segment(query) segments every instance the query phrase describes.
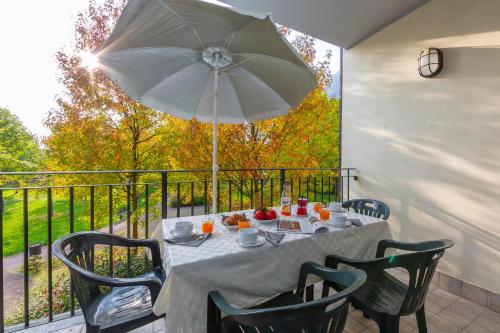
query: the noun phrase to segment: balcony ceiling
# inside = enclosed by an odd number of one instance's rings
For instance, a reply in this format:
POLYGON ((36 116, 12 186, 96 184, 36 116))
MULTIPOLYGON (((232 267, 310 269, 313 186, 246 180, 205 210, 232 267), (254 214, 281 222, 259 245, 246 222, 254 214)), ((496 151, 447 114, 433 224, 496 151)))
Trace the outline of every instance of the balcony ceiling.
POLYGON ((218 0, 233 6, 246 10, 260 12, 270 12, 276 22, 287 26, 340 47, 349 48, 369 37, 400 18, 431 0, 306 0, 218 0))

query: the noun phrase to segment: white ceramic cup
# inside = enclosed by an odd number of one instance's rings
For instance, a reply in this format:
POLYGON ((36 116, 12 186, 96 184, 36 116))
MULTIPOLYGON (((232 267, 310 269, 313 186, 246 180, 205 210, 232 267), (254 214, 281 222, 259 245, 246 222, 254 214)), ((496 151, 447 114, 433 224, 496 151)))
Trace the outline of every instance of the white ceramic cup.
POLYGON ((193 223, 189 221, 180 221, 175 224, 175 228, 174 230, 177 235, 188 235, 192 233, 193 229, 193 223))
POLYGON ((332 214, 331 219, 334 226, 345 226, 347 222, 347 215, 345 214, 332 214))
POLYGON ((252 245, 256 244, 258 237, 258 230, 255 228, 246 228, 244 229, 240 229, 238 233, 238 238, 239 242, 243 245, 252 245))
POLYGON ((329 210, 336 212, 338 212, 342 211, 342 203, 340 202, 330 202, 328 205, 329 210))

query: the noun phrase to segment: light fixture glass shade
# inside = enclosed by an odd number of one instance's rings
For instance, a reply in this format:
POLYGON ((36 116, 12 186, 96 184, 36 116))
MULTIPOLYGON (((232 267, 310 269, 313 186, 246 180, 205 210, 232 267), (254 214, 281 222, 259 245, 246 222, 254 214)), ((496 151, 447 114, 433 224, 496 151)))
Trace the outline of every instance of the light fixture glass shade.
POLYGON ((418 68, 419 74, 423 77, 428 78, 433 77, 437 75, 441 72, 443 65, 443 56, 442 51, 436 48, 429 48, 429 49, 422 51, 419 56, 418 63, 418 68))

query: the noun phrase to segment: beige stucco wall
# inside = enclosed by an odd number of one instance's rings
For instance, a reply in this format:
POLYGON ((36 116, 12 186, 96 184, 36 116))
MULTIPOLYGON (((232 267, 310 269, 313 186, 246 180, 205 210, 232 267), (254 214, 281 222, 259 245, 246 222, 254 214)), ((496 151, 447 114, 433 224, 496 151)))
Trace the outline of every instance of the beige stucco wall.
POLYGON ((440 263, 439 270, 462 280, 498 293, 500 289, 500 0, 434 0, 345 53, 344 71, 343 166, 358 168, 359 181, 352 185, 353 196, 378 198, 388 203, 392 211, 390 225, 395 239, 409 241, 450 238, 457 244, 440 263), (443 48, 445 65, 442 73, 434 79, 422 79, 417 72, 417 58, 420 51, 429 47, 443 48))

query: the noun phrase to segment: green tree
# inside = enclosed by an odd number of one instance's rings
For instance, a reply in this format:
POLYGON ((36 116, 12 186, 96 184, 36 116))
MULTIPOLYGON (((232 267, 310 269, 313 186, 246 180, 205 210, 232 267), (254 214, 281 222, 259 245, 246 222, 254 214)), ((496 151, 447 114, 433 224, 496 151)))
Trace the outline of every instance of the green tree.
POLYGON ((0 171, 6 172, 23 171, 30 171, 38 169, 40 165, 42 155, 42 151, 35 136, 28 131, 17 117, 11 113, 7 108, 0 108, 0 171))

